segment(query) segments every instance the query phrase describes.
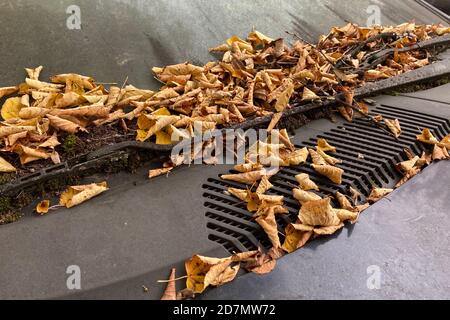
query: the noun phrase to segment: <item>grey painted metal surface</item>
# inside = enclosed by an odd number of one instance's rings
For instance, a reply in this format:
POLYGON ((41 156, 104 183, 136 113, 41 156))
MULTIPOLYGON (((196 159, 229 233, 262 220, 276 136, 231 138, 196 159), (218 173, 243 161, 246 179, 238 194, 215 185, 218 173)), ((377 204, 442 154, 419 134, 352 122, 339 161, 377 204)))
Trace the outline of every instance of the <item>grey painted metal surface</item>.
POLYGON ((47 0, 43 1, 29 0, 12 1, 2 0, 0 4, 0 41, 2 45, 0 49, 0 85, 12 85, 24 80, 23 68, 43 64, 46 68, 43 74, 44 78, 52 73, 75 72, 94 76, 98 81, 120 83, 129 75, 129 82, 139 86, 157 88, 158 84, 152 77, 149 70, 154 66, 187 61, 198 63, 213 59, 206 49, 219 44, 233 34, 245 37, 253 26, 272 37, 284 37, 287 30, 295 32, 312 41, 335 25, 343 25, 347 19, 365 26, 370 14, 366 12, 369 5, 379 5, 381 12, 381 24, 396 24, 415 19, 417 23, 438 23, 441 19, 413 0, 372 1, 368 0, 292 0, 261 0, 251 1, 229 0, 225 1, 215 0, 167 0, 163 1, 133 0, 47 0), (78 5, 81 10, 81 30, 69 30, 66 26, 66 9, 71 5, 78 5))

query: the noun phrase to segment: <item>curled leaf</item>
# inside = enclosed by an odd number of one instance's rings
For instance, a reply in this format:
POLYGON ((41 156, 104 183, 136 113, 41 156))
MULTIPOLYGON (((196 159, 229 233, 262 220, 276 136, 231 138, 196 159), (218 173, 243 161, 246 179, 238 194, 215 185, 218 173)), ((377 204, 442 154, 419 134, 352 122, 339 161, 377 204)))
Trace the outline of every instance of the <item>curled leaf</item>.
POLYGON ((314 165, 313 163, 312 167, 320 174, 325 176, 330 179, 330 180, 336 184, 341 184, 342 182, 342 176, 344 172, 344 170, 330 165, 314 165))
POLYGON ((1 117, 5 120, 13 119, 19 117, 19 113, 23 106, 21 102, 21 98, 17 97, 13 97, 6 100, 1 109, 1 117))
POLYGON ((98 195, 108 190, 107 182, 102 182, 100 183, 95 183, 84 185, 71 186, 62 193, 60 197, 60 205, 70 208, 74 206, 78 205, 98 195))
POLYGON ((336 148, 332 146, 328 143, 326 139, 322 138, 319 138, 317 144, 317 150, 320 150, 324 152, 328 152, 328 151, 332 152, 336 152, 336 148))
POLYGON ((425 128, 424 127, 421 134, 416 136, 417 140, 427 144, 438 144, 439 142, 433 135, 430 130, 431 129, 425 128))
POLYGON ((296 189, 293 189, 293 197, 301 203, 299 204, 305 204, 303 203, 310 201, 323 199, 321 197, 313 192, 307 191, 298 188, 294 188, 296 189))
POLYGON ((295 224, 289 224, 285 230, 286 237, 282 247, 282 249, 289 253, 293 252, 305 245, 310 238, 313 234, 312 229, 310 230, 305 230, 301 227, 297 229, 299 225, 295 224))
POLYGON ((36 212, 41 215, 48 213, 50 205, 50 201, 48 200, 44 200, 40 202, 39 202, 37 206, 36 207, 36 212))
POLYGON ((173 170, 173 167, 166 167, 168 168, 163 168, 153 169, 149 170, 149 175, 147 176, 151 179, 161 175, 167 174, 173 170))
POLYGON ((172 267, 170 277, 169 276, 169 281, 161 299, 162 300, 177 300, 176 289, 176 285, 175 281, 176 277, 176 269, 172 267))
POLYGON ((295 176, 296 181, 299 183, 301 189, 306 191, 310 190, 314 190, 319 191, 319 187, 310 179, 308 174, 304 173, 302 173, 295 176))
POLYGON ((309 201, 303 204, 300 210, 299 215, 299 219, 302 224, 310 226, 335 226, 339 224, 340 220, 336 214, 331 206, 330 198, 323 198, 325 199, 309 201))
POLYGON ((394 135, 394 136, 398 138, 401 134, 402 130, 401 129, 400 123, 398 119, 392 119, 394 120, 386 119, 385 117, 384 121, 387 126, 389 129, 394 135))
POLYGON ((0 157, 0 173, 5 173, 16 172, 16 168, 7 161, 4 158, 0 157))
POLYGON ((385 188, 374 188, 367 199, 368 201, 375 202, 381 199, 393 191, 393 189, 385 188))

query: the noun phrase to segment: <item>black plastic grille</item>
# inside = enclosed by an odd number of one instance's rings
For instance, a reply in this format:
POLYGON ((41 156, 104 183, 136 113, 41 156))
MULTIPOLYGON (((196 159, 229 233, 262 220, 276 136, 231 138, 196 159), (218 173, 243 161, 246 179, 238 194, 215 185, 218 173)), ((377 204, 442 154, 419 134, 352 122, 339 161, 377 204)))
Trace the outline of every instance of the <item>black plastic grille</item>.
MULTIPOLYGON (((404 149, 408 148, 416 154, 420 155, 424 150, 424 146, 416 141, 416 136, 426 126, 440 140, 450 132, 450 123, 447 119, 426 114, 386 105, 380 105, 372 109, 371 115, 381 114, 385 118, 398 118, 402 128, 402 134, 397 140, 376 127, 369 125, 366 120, 356 119, 351 123, 346 123, 303 142, 295 147, 315 147, 318 138, 325 138, 338 150, 333 156, 344 161, 337 166, 344 169, 343 181, 342 185, 337 185, 316 173, 309 163, 296 167, 284 167, 270 180, 274 187, 268 191, 268 194, 284 195, 285 199, 285 207, 289 210, 289 214, 277 216, 281 241, 283 241, 284 229, 288 223, 295 221, 298 214, 299 204, 292 196, 293 185, 297 185, 295 175, 303 172, 309 174, 312 180, 319 184, 321 196, 335 195, 336 190, 348 195, 347 186, 351 186, 360 192, 364 199, 374 187, 393 187, 401 177, 394 167, 396 163, 407 159, 404 149)), ((209 178, 203 186, 209 239, 223 245, 230 253, 251 250, 261 247, 270 248, 271 244, 263 230, 253 219, 251 213, 246 210, 246 204, 238 199, 226 193, 227 187, 246 188, 243 184, 223 180, 219 178, 209 178)))

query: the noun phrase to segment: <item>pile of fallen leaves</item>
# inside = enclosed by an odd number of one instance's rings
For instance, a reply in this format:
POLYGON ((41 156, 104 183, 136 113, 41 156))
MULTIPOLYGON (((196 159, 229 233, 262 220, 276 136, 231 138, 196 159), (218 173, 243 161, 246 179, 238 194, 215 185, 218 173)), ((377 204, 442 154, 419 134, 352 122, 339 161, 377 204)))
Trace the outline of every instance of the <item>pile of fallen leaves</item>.
MULTIPOLYGON (((234 35, 223 44, 209 50, 222 53, 222 59, 199 66, 185 63, 152 69, 156 78, 164 84, 158 91, 139 89, 131 85, 111 86, 108 90, 91 77, 74 74, 63 74, 52 76, 49 83, 38 79, 42 68, 26 69, 27 77, 24 82, 17 86, 0 88, 0 98, 13 94, 18 96, 7 99, 1 109, 0 138, 0 153, 17 154, 22 165, 35 161, 50 159, 55 163, 60 163, 60 157, 55 147, 61 143, 61 135, 68 133, 75 134, 89 130, 91 126, 118 125, 136 131, 136 139, 140 141, 153 141, 159 144, 171 144, 215 128, 242 122, 250 118, 275 114, 270 127, 275 127, 283 111, 290 106, 290 102, 306 103, 332 97, 340 91, 346 94, 345 105, 339 106, 339 111, 346 119, 351 120, 355 109, 367 113, 367 106, 353 101, 353 89, 369 81, 388 78, 429 64, 429 54, 424 50, 401 51, 425 39, 449 33, 450 29, 439 25, 419 25, 407 23, 394 27, 361 27, 350 23, 341 28, 333 27, 328 35, 320 37, 318 44, 314 45, 300 39, 290 46, 282 39, 272 39, 254 30, 244 40, 234 35), (393 55, 375 56, 385 49, 395 49, 393 55)), ((1 172, 12 172, 16 169, 12 165, 4 167, 1 172)))
MULTIPOLYGON (((311 158, 311 166, 320 174, 326 177, 335 184, 341 185, 344 171, 337 166, 342 162, 329 154, 338 151, 324 139, 319 139, 315 148, 296 149, 291 142, 285 130, 273 130, 267 141, 259 141, 248 149, 244 164, 237 165, 233 168, 237 173, 222 175, 221 179, 237 182, 247 185, 246 189, 231 187, 226 191, 247 204, 247 210, 252 213, 255 220, 265 232, 272 245, 271 250, 265 251, 261 248, 256 251, 239 253, 227 258, 213 258, 196 255, 186 261, 185 266, 187 275, 179 279, 187 278, 185 288, 177 293, 175 285, 175 269, 173 269, 163 299, 187 299, 201 293, 209 286, 219 286, 234 280, 241 266, 248 271, 260 274, 268 273, 275 268, 277 259, 302 247, 309 241, 321 236, 330 235, 343 228, 345 222, 356 223, 360 214, 372 204, 395 190, 386 188, 374 188, 364 203, 358 203, 361 195, 349 185, 350 195, 345 195, 339 192, 323 198, 318 193, 321 189, 305 172, 294 176, 299 185, 292 190, 292 197, 298 201, 299 209, 297 220, 285 228, 283 245, 280 240, 276 215, 288 214, 288 209, 283 206, 284 196, 266 194, 273 186, 269 180, 278 172, 280 166, 305 166, 309 157, 311 158), (273 143, 272 139, 282 144, 273 143), (333 203, 339 205, 334 208, 333 203)), ((425 128, 420 135, 417 135, 417 140, 432 147, 418 156, 413 154, 409 149, 404 149, 409 159, 398 163, 395 168, 404 175, 394 188, 398 188, 432 162, 440 160, 449 160, 450 134, 439 141, 434 137, 429 129, 425 128)))

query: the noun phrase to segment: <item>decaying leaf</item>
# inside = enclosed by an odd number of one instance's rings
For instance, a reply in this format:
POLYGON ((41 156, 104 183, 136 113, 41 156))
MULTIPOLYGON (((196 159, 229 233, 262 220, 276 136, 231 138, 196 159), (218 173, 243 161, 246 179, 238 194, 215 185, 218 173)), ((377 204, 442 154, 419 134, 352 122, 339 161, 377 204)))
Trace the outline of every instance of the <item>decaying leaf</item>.
POLYGON ((448 154, 447 148, 438 146, 439 145, 434 145, 433 151, 432 154, 432 159, 433 161, 438 160, 443 160, 450 159, 449 152, 448 154))
POLYGON ((166 167, 168 168, 163 168, 153 169, 149 170, 149 175, 148 175, 150 179, 161 175, 167 174, 173 170, 173 167, 166 167))
POLYGON ((169 279, 169 281, 161 299, 162 300, 177 300, 176 283, 175 284, 176 274, 176 269, 172 267, 169 279))
POLYGON ((16 172, 16 168, 7 161, 4 158, 0 157, 0 173, 3 173, 16 172))
POLYGON ((301 189, 306 191, 310 190, 314 190, 319 191, 319 187, 310 179, 308 174, 304 173, 302 173, 295 176, 296 181, 299 183, 301 189))
POLYGON ((327 163, 331 165, 334 165, 342 163, 342 160, 338 159, 327 154, 323 151, 321 149, 317 148, 317 151, 318 155, 324 159, 326 163, 325 164, 327 163))
POLYGON ((282 249, 289 253, 293 252, 306 244, 313 234, 313 230, 304 230, 303 225, 289 224, 285 230, 286 237, 282 247, 282 249))
POLYGON ((305 202, 302 206, 299 213, 299 219, 302 224, 310 226, 334 226, 339 225, 340 221, 338 217, 331 206, 331 202, 330 198, 324 198, 324 199, 305 202))
POLYGON ((310 149, 308 150, 312 160, 313 164, 318 165, 325 165, 328 163, 325 160, 319 153, 312 149, 310 149))
POLYGON ((270 213, 266 215, 258 217, 255 221, 263 228, 265 232, 268 236, 274 248, 279 248, 282 246, 281 245, 278 234, 278 228, 274 213, 270 213))
POLYGON ((393 191, 393 189, 385 188, 374 188, 367 199, 368 201, 375 202, 381 199, 393 191))
POLYGON ((255 170, 257 171, 252 171, 243 173, 235 174, 221 175, 221 179, 228 180, 243 183, 250 185, 254 184, 258 181, 265 175, 263 170, 255 170))
POLYGON ((427 144, 438 144, 439 142, 433 135, 430 130, 431 129, 425 128, 421 131, 423 132, 419 135, 417 135, 417 140, 427 144))
POLYGON ((44 200, 40 202, 39 202, 37 206, 36 207, 36 212, 41 215, 48 213, 50 205, 50 201, 48 200, 44 200))
POLYGON ((9 87, 1 87, 0 90, 0 99, 6 96, 10 95, 18 91, 19 88, 16 86, 11 86, 9 87))
POLYGON ((78 205, 98 195, 108 190, 107 182, 101 182, 99 183, 95 183, 84 185, 71 186, 65 191, 61 194, 60 199, 60 205, 70 208, 74 206, 78 205))
POLYGON ((301 203, 299 204, 303 204, 306 202, 314 200, 318 200, 322 199, 321 196, 318 195, 313 192, 309 191, 306 191, 298 188, 294 188, 296 189, 293 189, 293 197, 301 203))
POLYGON ((271 188, 274 186, 270 183, 270 182, 267 176, 263 176, 261 179, 261 180, 256 191, 257 194, 263 194, 271 188))
MULTIPOLYGON (((202 293, 211 283, 215 279, 222 275, 225 271, 229 272, 228 268, 231 261, 231 257, 229 258, 221 258, 223 259, 206 257, 198 255, 194 255, 190 260, 186 261, 185 266, 187 274, 186 287, 194 291, 194 293, 202 293), (208 275, 210 271, 213 275, 208 275), (206 279, 209 281, 205 283, 206 279), (214 268, 212 267, 217 266, 214 268)), ((229 281, 234 280, 229 277, 225 277, 224 281, 225 280, 229 281)))
POLYGON ((314 165, 313 163, 312 167, 320 174, 327 177, 328 178, 334 183, 338 184, 342 184, 342 176, 344 172, 344 170, 340 168, 334 166, 328 165, 314 165))
POLYGON ((5 120, 13 119, 15 118, 19 118, 19 113, 23 106, 21 102, 21 98, 17 97, 13 97, 6 100, 3 105, 1 109, 1 117, 5 120))
POLYGON ((332 146, 328 143, 326 139, 322 138, 319 138, 317 144, 317 150, 320 150, 324 152, 328 152, 328 151, 332 152, 336 152, 336 148, 332 146))
POLYGON ((392 119, 394 120, 384 118, 384 121, 386 125, 389 129, 394 135, 394 136, 398 138, 401 134, 402 130, 401 129, 400 123, 398 119, 392 119))

